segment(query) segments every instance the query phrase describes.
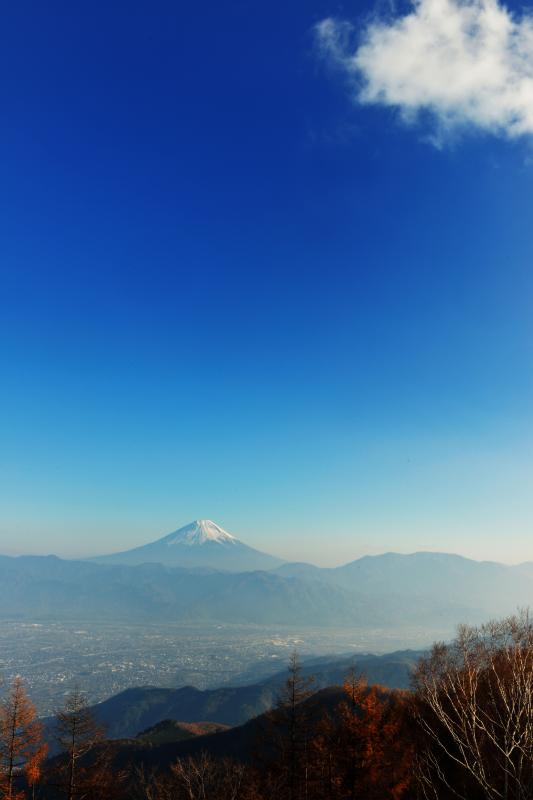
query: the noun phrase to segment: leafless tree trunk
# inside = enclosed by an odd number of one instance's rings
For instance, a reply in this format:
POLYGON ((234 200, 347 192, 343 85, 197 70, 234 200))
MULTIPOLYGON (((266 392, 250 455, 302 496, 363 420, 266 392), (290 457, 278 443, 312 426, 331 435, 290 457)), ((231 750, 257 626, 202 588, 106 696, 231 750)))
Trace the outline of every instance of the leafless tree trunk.
POLYGON ((199 756, 178 759, 169 769, 159 773, 155 772, 147 775, 141 770, 137 770, 133 784, 131 798, 137 800, 244 800, 253 798, 250 789, 251 777, 247 768, 228 759, 214 759, 204 752, 199 756))

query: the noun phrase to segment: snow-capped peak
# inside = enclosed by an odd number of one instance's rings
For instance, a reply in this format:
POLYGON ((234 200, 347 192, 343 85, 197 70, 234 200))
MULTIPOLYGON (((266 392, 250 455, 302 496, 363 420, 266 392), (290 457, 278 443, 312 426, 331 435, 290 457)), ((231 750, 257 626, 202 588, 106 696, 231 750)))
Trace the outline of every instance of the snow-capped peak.
POLYGON ((181 544, 190 546, 197 545, 202 545, 208 542, 215 542, 223 544, 235 544, 238 540, 211 520, 195 520, 167 537, 167 545, 181 544))

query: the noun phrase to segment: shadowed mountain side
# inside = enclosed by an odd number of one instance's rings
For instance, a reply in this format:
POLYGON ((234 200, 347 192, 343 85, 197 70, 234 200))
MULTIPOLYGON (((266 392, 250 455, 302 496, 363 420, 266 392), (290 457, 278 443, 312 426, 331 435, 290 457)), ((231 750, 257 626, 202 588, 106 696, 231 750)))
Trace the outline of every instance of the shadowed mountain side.
MULTIPOLYGON (((301 656, 301 669, 304 677, 313 677, 317 687, 325 687, 341 683, 348 671, 354 668, 365 676, 369 682, 384 685, 390 688, 409 688, 411 672, 424 651, 404 650, 381 655, 366 653, 353 653, 337 656, 301 656)), ((232 679, 232 684, 242 686, 257 684, 267 684, 271 682, 281 684, 286 677, 286 672, 280 669, 279 660, 275 669, 271 663, 268 669, 264 662, 257 662, 232 679), (262 669, 262 677, 257 677, 262 669)))
MULTIPOLYGON (((105 726, 108 738, 119 738, 132 737, 164 720, 172 719, 192 723, 202 720, 233 726, 241 724, 271 708, 281 687, 286 682, 287 674, 284 669, 262 682, 246 686, 224 687, 213 690, 201 690, 188 686, 175 689, 140 687, 126 690, 92 707, 97 720, 105 726)), ((341 684, 352 666, 365 675, 370 683, 381 683, 391 688, 405 688, 409 686, 411 672, 421 654, 414 651, 404 651, 381 656, 365 655, 355 658, 351 656, 340 659, 322 659, 303 666, 302 671, 303 676, 315 675, 315 689, 321 689, 330 685, 341 684)), ((52 725, 52 720, 47 720, 47 726, 52 725)))
MULTIPOLYGON (((382 655, 366 654, 351 654, 340 658, 324 657, 305 660, 302 666, 302 676, 314 678, 316 688, 322 688, 342 684, 347 674, 353 669, 365 676, 369 684, 379 684, 391 689, 406 689, 410 687, 412 673, 419 659, 424 655, 424 651, 404 650, 382 655)), ((286 671, 281 671, 272 676, 269 680, 281 685, 286 678, 286 671)))
POLYGON ((206 722, 200 722, 190 723, 176 720, 166 719, 140 733, 136 736, 136 740, 144 744, 151 746, 155 746, 182 741, 199 736, 206 736, 221 732, 228 729, 229 727, 220 723, 206 722))
MULTIPOLYGON (((269 723, 265 715, 261 714, 240 725, 223 732, 191 738, 183 741, 156 746, 148 746, 139 744, 138 740, 116 741, 113 746, 114 754, 114 762, 117 767, 125 767, 132 763, 141 763, 150 768, 167 766, 180 757, 194 756, 205 752, 214 757, 227 757, 242 762, 250 761, 257 752, 265 748, 269 723)), ((345 696, 343 690, 337 686, 322 689, 311 696, 305 703, 309 714, 319 720, 326 712, 333 712, 345 696)))
POLYGON ((99 722, 106 726, 107 736, 111 738, 131 737, 165 719, 178 719, 185 722, 194 722, 207 719, 214 722, 232 726, 241 724, 254 716, 267 710, 271 707, 275 693, 274 686, 258 684, 245 687, 226 688, 211 690, 201 690, 188 686, 177 689, 162 689, 151 687, 141 687, 127 690, 93 707, 94 712, 99 722))

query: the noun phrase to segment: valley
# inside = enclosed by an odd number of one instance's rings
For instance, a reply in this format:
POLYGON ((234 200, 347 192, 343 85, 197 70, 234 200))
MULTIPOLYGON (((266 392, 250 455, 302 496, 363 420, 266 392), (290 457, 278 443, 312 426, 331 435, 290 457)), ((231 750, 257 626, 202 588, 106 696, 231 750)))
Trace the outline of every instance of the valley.
POLYGON ((23 677, 41 716, 51 715, 63 701, 66 693, 77 685, 85 691, 91 703, 97 703, 128 688, 147 685, 171 688, 190 685, 204 690, 226 685, 244 685, 254 683, 284 669, 290 652, 296 648, 304 660, 321 656, 368 653, 384 653, 406 648, 423 649, 434 639, 448 632, 413 628, 408 630, 299 628, 228 625, 207 625, 203 626, 174 624, 146 625, 96 621, 53 622, 0 620, 0 676, 7 686, 17 673, 23 677))
POLYGON ((283 669, 290 653, 296 649, 303 660, 391 653, 404 649, 423 650, 436 640, 450 640, 459 622, 478 623, 529 605, 533 597, 533 576, 530 563, 512 567, 491 562, 478 562, 451 554, 420 552, 407 555, 391 553, 358 559, 333 569, 302 563, 287 563, 252 548, 210 520, 196 520, 158 540, 135 550, 83 561, 61 559, 55 556, 0 557, 0 676, 7 686, 16 675, 22 675, 41 716, 51 715, 72 688, 80 687, 90 703, 99 703, 130 688, 150 686, 168 690, 188 686, 201 690, 257 684, 283 669))

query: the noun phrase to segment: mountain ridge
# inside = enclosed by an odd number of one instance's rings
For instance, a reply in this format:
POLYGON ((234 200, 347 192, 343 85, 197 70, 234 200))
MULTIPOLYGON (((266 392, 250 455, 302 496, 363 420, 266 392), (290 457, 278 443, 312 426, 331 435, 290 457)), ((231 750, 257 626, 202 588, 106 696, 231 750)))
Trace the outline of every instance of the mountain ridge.
MULTIPOLYGON (((213 689, 199 689, 193 686, 182 686, 174 689, 149 686, 140 686, 127 689, 91 707, 99 723, 105 726, 108 738, 117 739, 135 736, 167 719, 179 720, 184 723, 193 723, 207 719, 214 723, 231 726, 240 725, 271 708, 287 677, 287 670, 280 670, 253 684, 223 686, 213 689)), ((353 655, 305 660, 302 664, 302 677, 315 677, 314 689, 318 691, 334 684, 342 684, 351 667, 358 669, 370 683, 380 683, 392 688, 405 688, 409 686, 411 673, 423 652, 406 650, 383 655, 353 655)), ((53 718, 44 721, 47 727, 53 726, 53 718)))
MULTIPOLYGON (((475 624, 533 605, 533 570, 529 565, 509 566, 492 562, 479 562, 452 554, 435 554, 424 552, 412 555, 392 554, 362 558, 337 568, 321 568, 310 565, 286 563, 272 570, 239 571, 219 570, 207 566, 181 567, 150 563, 128 565, 94 561, 66 561, 53 556, 0 557, 0 606, 4 617, 76 619, 133 619, 137 621, 212 622, 377 628, 406 628, 414 625, 429 630, 452 630, 460 622, 475 624)), ((209 541, 193 550, 209 547, 209 541)))

